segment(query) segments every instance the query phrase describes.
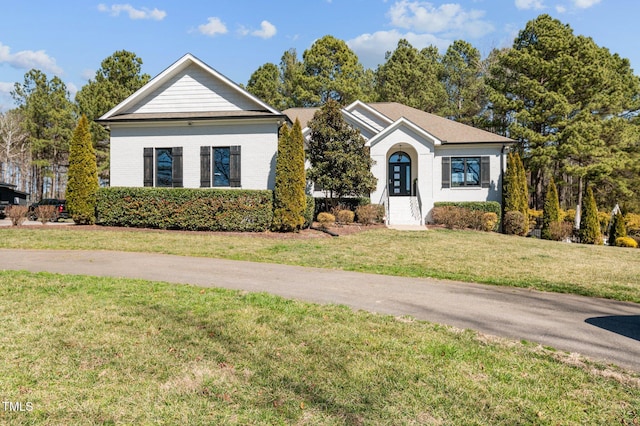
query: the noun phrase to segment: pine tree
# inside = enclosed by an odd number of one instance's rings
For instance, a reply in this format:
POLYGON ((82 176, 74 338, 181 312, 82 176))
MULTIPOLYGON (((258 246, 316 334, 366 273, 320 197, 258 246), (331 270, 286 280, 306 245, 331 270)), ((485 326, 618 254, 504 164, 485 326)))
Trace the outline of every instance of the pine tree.
POLYGON ((600 226, 597 214, 598 212, 596 202, 591 187, 587 185, 586 193, 584 197, 583 196, 581 211, 582 211, 579 234, 580 236, 580 242, 586 244, 593 244, 602 245, 602 237, 600 231, 600 226))
POLYGON ((286 232, 298 231, 305 222, 304 215, 306 204, 305 186, 306 188, 304 148, 302 132, 300 123, 297 119, 292 129, 285 125, 281 127, 278 149, 276 168, 276 181, 274 193, 274 229, 279 231, 286 232))
POLYGON ((553 239, 551 231, 551 227, 553 223, 558 223, 560 219, 559 209, 560 211, 558 192, 553 178, 551 178, 547 190, 544 204, 543 221, 541 236, 544 239, 553 239))
POLYGON ((98 180, 96 160, 96 155, 92 143, 92 139, 88 120, 86 116, 82 115, 72 137, 69 156, 68 182, 66 192, 67 207, 74 221, 78 224, 91 224, 95 223, 96 195, 99 187, 98 180))
POLYGON ((627 235, 626 227, 624 217, 620 211, 617 211, 613 218, 613 222, 611 226, 611 229, 608 242, 610 246, 615 246, 615 240, 620 237, 626 237, 627 235))

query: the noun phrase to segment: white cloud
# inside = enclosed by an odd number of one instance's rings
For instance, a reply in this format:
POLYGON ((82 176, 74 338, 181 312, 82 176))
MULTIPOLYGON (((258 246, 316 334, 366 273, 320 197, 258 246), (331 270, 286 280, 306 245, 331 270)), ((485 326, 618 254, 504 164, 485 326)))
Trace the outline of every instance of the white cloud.
POLYGON ((268 39, 274 36, 277 32, 277 30, 275 26, 269 22, 265 20, 264 19, 261 23, 261 28, 260 30, 256 30, 251 33, 254 36, 259 37, 264 39, 268 39))
POLYGON ((558 4, 555 8, 557 12, 561 14, 566 12, 566 7, 559 5, 558 4))
POLYGON ((14 102, 10 94, 10 92, 14 90, 14 83, 0 82, 0 112, 6 111, 10 109, 14 106, 14 102))
POLYGON ((5 63, 14 68, 29 70, 34 68, 46 72, 50 72, 59 75, 63 73, 63 70, 56 64, 56 60, 48 55, 44 50, 35 51, 27 50, 20 51, 12 54, 9 46, 3 45, 0 41, 0 64, 5 63))
POLYGON ((600 3, 601 0, 573 0, 573 4, 574 3, 576 7, 583 9, 589 8, 599 3, 600 3))
POLYGON ((542 0, 515 0, 515 7, 521 10, 527 10, 531 9, 538 10, 545 8, 545 5, 544 5, 542 0))
POLYGON ((162 20, 166 17, 167 13, 164 11, 156 8, 152 9, 145 8, 137 9, 129 4, 114 4, 110 6, 103 4, 99 4, 97 9, 101 12, 109 13, 113 16, 119 16, 121 12, 127 13, 130 19, 137 20, 141 19, 162 20))
POLYGON ((461 5, 452 3, 445 4, 435 7, 432 3, 418 0, 414 1, 406 0, 401 0, 392 5, 388 13, 392 26, 420 32, 454 34, 464 34, 474 37, 480 37, 494 31, 493 25, 483 20, 485 12, 480 10, 465 11, 461 5))
POLYGON ((203 34, 213 37, 219 34, 226 34, 228 31, 226 26, 219 18, 215 17, 208 17, 208 24, 203 24, 198 26, 198 31, 203 34))
POLYGON ((362 63, 367 68, 375 68, 380 64, 385 63, 385 56, 386 52, 395 50, 398 42, 402 38, 407 39, 412 46, 419 49, 432 45, 437 47, 441 51, 445 50, 451 43, 451 40, 441 39, 431 34, 417 34, 412 32, 402 33, 397 30, 379 31, 372 34, 363 34, 346 42, 349 47, 355 52, 362 63))

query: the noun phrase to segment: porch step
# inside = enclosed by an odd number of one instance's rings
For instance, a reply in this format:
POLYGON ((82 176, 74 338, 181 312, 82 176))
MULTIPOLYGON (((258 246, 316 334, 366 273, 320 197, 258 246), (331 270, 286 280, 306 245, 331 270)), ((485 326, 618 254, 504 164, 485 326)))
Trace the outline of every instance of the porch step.
POLYGON ((416 207, 417 205, 417 198, 408 196, 404 197, 395 197, 389 197, 389 221, 388 225, 421 225, 420 215, 415 212, 413 207, 412 209, 412 200, 416 207))

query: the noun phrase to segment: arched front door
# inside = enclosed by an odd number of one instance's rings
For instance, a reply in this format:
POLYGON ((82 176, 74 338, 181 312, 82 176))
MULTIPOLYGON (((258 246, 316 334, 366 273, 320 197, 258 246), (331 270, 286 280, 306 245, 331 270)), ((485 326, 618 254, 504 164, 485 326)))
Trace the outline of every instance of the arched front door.
POLYGON ((394 196, 407 196, 411 195, 411 159, 407 153, 400 151, 396 151, 389 159, 389 170, 388 174, 389 178, 389 195, 394 196))

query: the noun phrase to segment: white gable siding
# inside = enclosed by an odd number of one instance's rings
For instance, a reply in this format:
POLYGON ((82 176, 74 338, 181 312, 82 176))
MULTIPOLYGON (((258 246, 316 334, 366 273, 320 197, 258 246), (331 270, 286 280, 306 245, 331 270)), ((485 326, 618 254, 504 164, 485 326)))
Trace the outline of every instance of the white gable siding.
POLYGON ((353 115, 357 117, 378 131, 382 130, 390 124, 390 121, 386 121, 383 119, 363 109, 356 108, 352 111, 350 111, 353 115))
POLYGON ((232 88, 227 84, 209 74, 199 67, 191 65, 159 87, 140 102, 128 109, 125 113, 158 113, 181 112, 210 112, 231 111, 252 110, 261 109, 258 105, 232 88))
POLYGON ((275 155, 277 151, 277 125, 273 123, 259 123, 196 125, 189 126, 185 123, 175 125, 135 126, 113 126, 111 130, 111 186, 143 187, 143 148, 164 148, 183 147, 183 186, 187 188, 200 188, 200 146, 225 147, 237 145, 241 146, 241 189, 273 189, 275 184, 275 155))

